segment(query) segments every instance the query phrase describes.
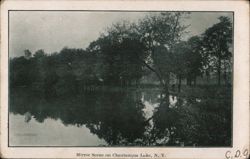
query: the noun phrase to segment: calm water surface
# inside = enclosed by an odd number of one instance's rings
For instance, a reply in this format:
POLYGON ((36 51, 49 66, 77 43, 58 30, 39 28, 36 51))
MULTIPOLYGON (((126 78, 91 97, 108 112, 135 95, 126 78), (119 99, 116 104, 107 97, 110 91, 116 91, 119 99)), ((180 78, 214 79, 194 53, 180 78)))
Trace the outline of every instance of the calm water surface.
MULTIPOLYGON (((204 128, 200 128, 201 124, 197 116, 203 116, 200 108, 207 101, 197 98, 189 99, 163 94, 158 90, 139 90, 121 91, 106 91, 84 92, 78 95, 69 97, 59 97, 47 99, 38 94, 21 91, 14 91, 11 95, 9 121, 9 140, 10 146, 156 146, 154 145, 163 146, 173 145, 182 146, 186 145, 193 146, 198 144, 202 145, 197 137, 199 132, 208 126, 204 124, 204 128)), ((219 130, 226 140, 226 132, 219 130)), ((225 126, 229 123, 224 122, 225 126)), ((205 134, 210 132, 201 132, 205 134)))

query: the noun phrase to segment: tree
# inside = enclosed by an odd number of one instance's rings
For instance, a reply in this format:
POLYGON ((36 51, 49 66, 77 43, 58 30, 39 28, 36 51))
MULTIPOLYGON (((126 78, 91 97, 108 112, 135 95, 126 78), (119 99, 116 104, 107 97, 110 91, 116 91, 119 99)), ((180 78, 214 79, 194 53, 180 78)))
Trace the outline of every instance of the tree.
POLYGON ((186 61, 188 61, 187 67, 188 69, 187 73, 187 77, 190 81, 190 85, 192 80, 194 81, 194 85, 196 85, 196 77, 200 75, 201 75, 202 69, 202 43, 201 38, 197 36, 192 36, 194 37, 189 38, 187 42, 187 43, 189 46, 189 53, 187 57, 186 55, 186 61))
POLYGON ((45 50, 39 49, 41 50, 37 50, 34 55, 35 58, 41 58, 46 56, 45 52, 43 51, 45 50))
POLYGON ((207 29, 203 35, 205 49, 206 53, 210 55, 210 64, 212 61, 215 65, 217 73, 218 79, 218 85, 222 84, 221 83, 221 77, 222 61, 225 60, 229 60, 232 55, 232 54, 229 50, 229 48, 232 43, 232 25, 231 21, 228 17, 222 16, 220 17, 219 18, 219 23, 215 24, 211 27, 207 29), (216 57, 213 59, 211 58, 216 57))
POLYGON ((26 59, 30 59, 32 54, 30 51, 31 50, 25 49, 27 50, 24 50, 25 57, 26 59))
POLYGON ((145 55, 145 48, 143 44, 136 33, 136 29, 134 25, 124 21, 115 24, 107 29, 107 32, 101 35, 100 38, 90 44, 87 50, 93 53, 97 54, 97 58, 102 59, 98 62, 101 62, 101 68, 96 72, 101 72, 101 76, 106 84, 111 85, 109 84, 125 86, 130 85, 133 83, 138 84, 138 80, 142 77, 143 72, 142 67, 143 65, 141 61, 144 61, 145 55))
POLYGON ((17 57, 10 60, 10 67, 9 65, 10 73, 10 85, 11 87, 20 86, 30 86, 34 80, 34 75, 32 71, 33 67, 33 66, 30 60, 26 59, 23 55, 22 57, 17 57))
POLYGON ((168 91, 169 84, 170 78, 170 74, 172 67, 171 63, 171 59, 173 52, 171 51, 175 44, 180 41, 181 36, 184 31, 186 26, 181 25, 180 20, 184 14, 180 12, 176 13, 172 13, 166 12, 168 13, 158 13, 150 15, 146 17, 139 22, 138 29, 141 39, 145 45, 148 51, 148 55, 147 60, 143 61, 145 66, 156 74, 161 84, 164 88, 167 93, 168 91))
POLYGON ((59 78, 56 71, 57 58, 56 54, 51 54, 53 55, 47 56, 45 61, 45 65, 43 66, 45 70, 44 77, 45 75, 44 79, 43 83, 44 83, 43 87, 45 95, 46 98, 48 99, 57 95, 56 89, 55 86, 57 83, 59 79, 59 78))
POLYGON ((191 46, 186 41, 182 41, 175 45, 172 50, 174 52, 173 55, 172 60, 171 60, 173 64, 172 65, 172 71, 176 74, 178 81, 178 92, 180 92, 181 88, 181 84, 182 78, 187 77, 187 79, 188 79, 190 75, 188 74, 191 72, 192 60, 191 62, 188 58, 192 55, 190 55, 192 51, 191 50, 191 46))
POLYGON ((33 64, 33 68, 32 70, 36 75, 34 83, 35 82, 40 85, 43 85, 44 80, 46 71, 45 67, 46 63, 46 58, 47 56, 45 52, 43 51, 45 50, 39 49, 41 50, 37 50, 34 55, 32 59, 31 59, 33 64))

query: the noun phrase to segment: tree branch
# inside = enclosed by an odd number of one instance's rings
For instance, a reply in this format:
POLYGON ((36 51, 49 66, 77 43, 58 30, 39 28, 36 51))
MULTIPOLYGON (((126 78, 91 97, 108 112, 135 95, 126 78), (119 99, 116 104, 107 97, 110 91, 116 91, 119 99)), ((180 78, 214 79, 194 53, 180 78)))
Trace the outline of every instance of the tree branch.
POLYGON ((144 61, 142 60, 140 60, 148 69, 154 72, 159 79, 161 84, 164 85, 164 83, 162 78, 160 74, 153 68, 144 61))

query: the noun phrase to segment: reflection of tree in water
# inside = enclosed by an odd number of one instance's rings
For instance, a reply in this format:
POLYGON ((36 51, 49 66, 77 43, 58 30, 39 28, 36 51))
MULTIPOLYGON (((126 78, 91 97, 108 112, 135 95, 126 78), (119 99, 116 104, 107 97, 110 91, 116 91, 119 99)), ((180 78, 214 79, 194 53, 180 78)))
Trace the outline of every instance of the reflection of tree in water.
POLYGON ((96 134, 99 138, 103 139, 110 145, 138 145, 179 146, 183 145, 188 146, 198 145, 196 146, 221 146, 230 145, 231 141, 231 110, 230 106, 231 104, 230 98, 225 98, 216 99, 216 93, 208 94, 208 98, 200 100, 194 97, 187 98, 177 97, 178 101, 176 107, 170 108, 168 95, 163 94, 160 96, 158 92, 149 91, 144 92, 138 91, 102 91, 84 92, 83 94, 73 97, 59 97, 49 101, 37 94, 17 90, 11 93, 10 108, 11 113, 25 115, 28 111, 38 122, 42 122, 47 118, 60 119, 64 125, 74 125, 79 127, 83 125, 90 129, 91 133, 96 134), (142 100, 142 94, 144 99, 150 103, 158 103, 153 111, 153 115, 149 118, 145 116, 143 110, 145 106, 142 100))
POLYGON ((192 129, 190 126, 195 127, 195 121, 192 113, 190 115, 187 109, 188 105, 182 105, 183 101, 180 99, 178 100, 177 107, 172 108, 170 107, 169 98, 168 96, 163 96, 159 105, 156 109, 154 114, 152 118, 154 125, 152 129, 151 136, 151 142, 155 143, 157 145, 179 145, 184 142, 184 143, 188 143, 184 141, 189 141, 193 142, 193 137, 196 137, 190 132, 185 132, 187 131, 191 131, 192 129), (185 139, 187 138, 188 140, 185 139))
POLYGON ((174 108, 169 108, 169 100, 167 95, 163 97, 152 118, 154 124, 150 132, 150 142, 156 145, 177 146, 225 146, 225 145, 229 146, 231 142, 231 110, 230 106, 232 102, 226 98, 211 98, 211 94, 207 99, 199 100, 193 97, 187 98, 178 98, 177 106, 174 108))
POLYGON ((91 122, 86 125, 91 131, 93 133, 97 134, 100 138, 104 138, 109 145, 119 145, 133 143, 134 140, 143 136, 143 132, 145 131, 145 119, 143 115, 142 108, 144 107, 140 101, 139 96, 134 94, 128 93, 119 93, 115 92, 113 93, 104 94, 95 102, 98 102, 96 109, 99 109, 93 111, 93 115, 95 119, 95 122, 91 122))
POLYGON ((133 144, 134 140, 142 136, 145 130, 146 120, 144 116, 142 110, 144 106, 140 100, 141 97, 139 93, 133 92, 86 92, 78 97, 68 97, 67 99, 59 98, 49 102, 44 99, 39 99, 38 97, 26 94, 26 93, 19 94, 13 98, 12 102, 10 105, 10 111, 14 113, 18 113, 24 115, 28 110, 38 122, 43 122, 47 118, 60 119, 64 125, 74 125, 78 126, 85 125, 90 129, 91 133, 97 134, 99 138, 105 139, 108 144, 111 145, 133 144), (32 96, 32 102, 29 102, 31 97, 32 96))

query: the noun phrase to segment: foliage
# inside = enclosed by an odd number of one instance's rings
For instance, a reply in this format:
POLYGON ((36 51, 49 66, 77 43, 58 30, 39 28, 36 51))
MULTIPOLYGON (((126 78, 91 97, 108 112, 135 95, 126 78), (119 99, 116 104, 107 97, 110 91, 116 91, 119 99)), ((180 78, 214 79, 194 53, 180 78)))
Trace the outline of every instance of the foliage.
POLYGON ((10 59, 10 83, 11 87, 22 86, 27 86, 36 88, 43 92, 54 92, 53 95, 56 95, 64 89, 68 89, 77 93, 79 85, 85 87, 89 85, 109 85, 125 87, 134 85, 138 86, 142 78, 148 78, 154 73, 163 89, 168 92, 170 81, 170 74, 174 74, 179 80, 179 88, 180 90, 181 80, 186 78, 189 86, 193 80, 196 84, 196 77, 201 75, 205 72, 213 71, 212 67, 217 69, 218 75, 223 68, 225 76, 225 81, 229 81, 226 76, 230 73, 231 65, 231 57, 230 46, 232 42, 232 28, 230 20, 226 17, 219 17, 220 22, 209 28, 205 32, 202 36, 194 36, 186 41, 182 41, 181 38, 187 27, 182 25, 181 21, 185 16, 186 12, 168 12, 164 13, 157 12, 149 15, 141 19, 136 23, 132 23, 128 21, 124 21, 116 23, 111 26, 96 40, 90 43, 86 49, 63 48, 59 53, 47 54, 41 49, 35 52, 33 56, 29 50, 24 51, 25 56, 10 59), (71 84, 72 88, 66 86, 69 81, 71 84))
POLYGON ((148 50, 148 60, 145 61, 145 65, 156 74, 160 81, 163 86, 168 89, 170 74, 173 64, 170 62, 172 57, 171 53, 172 48, 179 42, 182 34, 187 26, 183 26, 180 22, 180 20, 185 13, 180 12, 174 13, 166 12, 168 13, 157 13, 146 17, 139 22, 138 29, 139 34, 143 42, 148 50))
POLYGON ((203 39, 204 51, 206 59, 206 65, 208 65, 207 68, 210 68, 208 67, 212 62, 212 70, 216 69, 218 76, 218 82, 219 86, 221 82, 220 76, 221 78, 221 66, 222 60, 229 61, 232 56, 232 52, 229 51, 229 49, 232 44, 232 24, 229 18, 227 17, 222 16, 220 17, 219 18, 219 23, 215 24, 211 27, 207 29, 203 35, 203 39))
POLYGON ((179 12, 155 12, 141 19, 136 23, 122 21, 111 26, 85 49, 64 48, 59 52, 49 54, 42 50, 38 50, 33 54, 28 50, 24 50, 24 56, 12 58, 9 62, 9 74, 11 102, 11 112, 23 114, 29 110, 38 122, 42 122, 49 117, 55 119, 60 118, 65 125, 71 124, 79 126, 84 125, 100 138, 104 139, 109 145, 179 145, 182 141, 186 145, 217 146, 230 145, 231 131, 231 92, 230 87, 198 86, 194 88, 188 87, 180 91, 182 79, 187 79, 188 86, 196 82, 196 78, 204 73, 210 74, 216 71, 218 75, 218 84, 220 84, 221 70, 225 75, 230 73, 232 62, 230 48, 232 44, 232 25, 230 19, 226 17, 220 17, 219 22, 206 30, 204 34, 192 37, 185 41, 181 39, 187 27, 182 25, 181 21, 187 13, 179 12), (142 79, 148 78, 155 74, 161 86, 155 87, 154 77, 150 81, 151 87, 150 91, 161 89, 163 93, 151 97, 147 94, 139 94, 138 89, 134 92, 125 88, 133 88, 141 86, 142 79), (179 92, 170 92, 178 95, 178 101, 176 108, 170 108, 169 92, 170 74, 174 74, 178 82, 179 92), (146 102, 155 102, 157 106, 154 111, 152 116, 147 120, 143 111, 146 106, 143 98, 151 98, 146 102), (22 91, 18 93, 20 86, 22 91))
POLYGON ((97 135, 99 139, 104 139, 109 146, 180 146, 182 142, 186 146, 230 146, 232 141, 231 126, 231 116, 232 104, 230 99, 231 93, 230 89, 221 88, 214 92, 215 88, 211 86, 206 89, 202 88, 196 94, 203 94, 200 101, 191 96, 187 97, 177 97, 178 101, 176 107, 170 109, 169 104, 165 96, 158 98, 160 90, 152 91, 152 89, 135 91, 121 89, 118 91, 108 90, 110 91, 84 91, 81 95, 56 98, 52 100, 46 100, 45 96, 39 96, 27 89, 17 89, 11 93, 10 107, 10 111, 15 114, 19 114, 23 115, 29 111, 36 121, 41 123, 48 118, 57 120, 58 118, 66 126, 70 125, 79 127, 84 126, 90 129, 91 134, 97 135), (145 118, 145 110, 148 103, 152 104, 156 106, 150 118, 145 118))

